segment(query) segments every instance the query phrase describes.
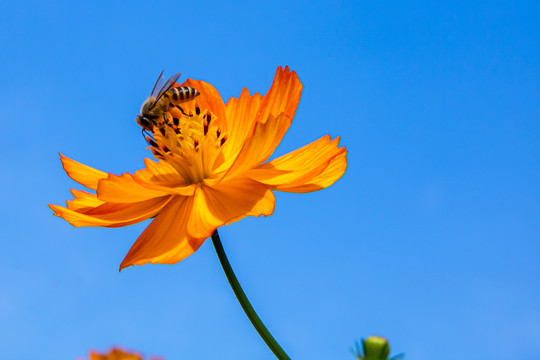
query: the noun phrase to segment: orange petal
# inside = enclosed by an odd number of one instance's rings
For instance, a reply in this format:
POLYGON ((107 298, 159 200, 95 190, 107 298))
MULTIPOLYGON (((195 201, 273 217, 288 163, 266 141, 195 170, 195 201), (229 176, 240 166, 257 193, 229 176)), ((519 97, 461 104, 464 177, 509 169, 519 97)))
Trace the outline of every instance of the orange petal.
POLYGON ((250 179, 244 178, 236 178, 236 179, 218 184, 212 187, 204 186, 198 187, 195 193, 194 200, 193 213, 188 222, 188 232, 191 236, 203 238, 209 237, 219 226, 226 225, 239 220, 247 216, 271 215, 274 210, 275 198, 272 192, 265 186, 250 179))
POLYGON ((91 351, 89 355, 89 360, 142 360, 142 357, 135 353, 125 351, 119 348, 113 348, 107 353, 99 353, 95 351, 91 351))
MULTIPOLYGON (((273 190, 299 192, 308 192, 306 191, 299 191, 305 184, 311 184, 315 181, 318 184, 325 184, 330 181, 333 183, 342 175, 345 169, 340 173, 338 168, 332 168, 343 161, 346 168, 346 157, 337 161, 337 157, 346 152, 346 149, 338 147, 339 137, 331 141, 329 136, 327 135, 303 147, 246 172, 246 176, 267 185, 273 190), (332 180, 325 181, 324 174, 332 180)), ((315 188, 311 186, 315 190, 321 189, 322 187, 315 188)))
POLYGON ((288 192, 303 193, 312 192, 326 188, 335 183, 344 173, 347 166, 346 151, 344 151, 331 160, 326 168, 318 175, 300 185, 286 184, 274 186, 268 186, 272 189, 288 192))
POLYGON ((98 199, 96 195, 88 192, 71 189, 71 192, 75 198, 71 201, 67 201, 67 208, 72 210, 81 212, 81 209, 85 209, 94 208, 98 206, 103 204, 104 202, 98 199))
POLYGON ((157 163, 147 158, 145 158, 146 169, 139 170, 135 172, 134 179, 145 188, 175 195, 189 196, 193 195, 195 188, 194 184, 187 185, 183 177, 169 164, 165 161, 161 161, 157 163))
POLYGON ((225 106, 226 116, 229 130, 226 144, 224 151, 228 150, 229 153, 236 153, 243 144, 245 139, 252 133, 254 124, 262 102, 263 98, 260 94, 256 93, 252 96, 249 93, 248 89, 244 88, 241 93, 240 97, 238 99, 233 97, 229 99, 225 106))
POLYGON ((98 185, 99 180, 106 178, 108 174, 85 165, 75 161, 61 154, 58 154, 61 156, 61 160, 64 169, 70 178, 82 185, 90 189, 96 190, 98 185))
MULTIPOLYGON (((213 113, 215 123, 218 124, 222 131, 223 132, 227 131, 224 103, 218 91, 210 84, 200 80, 187 79, 181 86, 187 86, 197 89, 201 94, 192 101, 181 104, 181 106, 187 114, 190 112, 195 113, 195 108, 196 104, 203 112, 206 108, 213 113)), ((178 114, 176 115, 180 116, 182 115, 178 114)))
POLYGON ((227 142, 224 148, 224 152, 230 157, 235 158, 244 141, 254 133, 256 122, 266 123, 270 117, 276 118, 283 113, 292 120, 295 114, 300 98, 302 90, 302 86, 295 72, 291 72, 289 68, 278 67, 274 79, 272 86, 264 97, 257 93, 251 97, 248 90, 244 89, 238 99, 234 98, 230 98, 225 107, 227 119, 227 126, 229 130, 227 134, 227 142))
POLYGON ((137 173, 142 174, 141 178, 149 179, 148 181, 159 183, 160 182, 182 182, 183 179, 173 166, 171 166, 168 162, 161 160, 158 162, 153 161, 149 158, 145 158, 144 161, 146 168, 138 171, 137 173))
POLYGON ((202 244, 206 238, 193 238, 187 235, 187 225, 193 206, 193 197, 183 197, 177 196, 171 201, 152 222, 140 236, 131 248, 120 266, 120 270, 126 267, 134 265, 141 265, 149 263, 174 264, 184 259, 195 252, 202 244))
POLYGON ((257 166, 268 159, 272 154, 281 141, 291 124, 291 118, 283 114, 275 118, 271 116, 267 122, 263 123, 257 123, 253 134, 246 141, 232 165, 226 162, 221 168, 230 167, 224 178, 231 179, 242 174, 248 170, 257 166))
POLYGON ((278 67, 271 87, 264 97, 264 99, 260 107, 260 112, 257 117, 256 121, 265 123, 271 114, 275 118, 276 117, 283 113, 293 120, 300 99, 303 86, 302 85, 295 71, 291 71, 287 65, 284 70, 281 66, 278 67))
POLYGON ((303 193, 318 190, 317 187, 320 189, 329 187, 337 181, 345 173, 347 166, 347 150, 332 160, 326 169, 320 174, 309 182, 302 186, 289 190, 293 192, 301 192, 303 193))
POLYGON ((163 196, 170 195, 169 192, 150 189, 142 185, 129 173, 125 173, 120 176, 109 174, 108 178, 99 181, 97 191, 97 197, 101 200, 114 203, 129 203, 142 201, 163 196))
POLYGON ((48 205, 55 212, 55 215, 60 217, 67 221, 72 225, 76 227, 90 226, 103 227, 119 227, 134 224, 148 219, 154 216, 170 201, 171 197, 162 197, 134 203, 125 203, 121 204, 113 203, 105 203, 94 208, 87 209, 83 212, 79 212, 71 209, 65 208, 55 205, 48 205))

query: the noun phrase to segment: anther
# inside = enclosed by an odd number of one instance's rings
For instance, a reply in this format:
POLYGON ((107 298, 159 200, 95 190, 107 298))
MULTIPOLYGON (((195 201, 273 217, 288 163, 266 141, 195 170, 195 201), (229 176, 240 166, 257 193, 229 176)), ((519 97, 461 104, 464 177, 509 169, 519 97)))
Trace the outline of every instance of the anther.
POLYGON ((146 140, 148 143, 150 145, 154 147, 158 147, 157 143, 151 138, 148 136, 146 136, 146 140))
POLYGON ((195 108, 195 110, 197 115, 201 114, 200 113, 200 109, 197 105, 195 108))
POLYGON ((191 116, 187 114, 186 114, 182 107, 181 107, 177 105, 176 104, 176 108, 179 109, 184 116, 191 116))

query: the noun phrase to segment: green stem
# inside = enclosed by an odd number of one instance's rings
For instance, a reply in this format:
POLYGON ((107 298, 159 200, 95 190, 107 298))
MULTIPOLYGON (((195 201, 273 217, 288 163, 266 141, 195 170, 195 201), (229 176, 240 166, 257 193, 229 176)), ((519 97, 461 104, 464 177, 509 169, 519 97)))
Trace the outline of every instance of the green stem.
POLYGON ((230 285, 239 302, 250 321, 269 348, 279 360, 290 360, 289 357, 272 336, 260 319, 251 305, 240 285, 227 258, 220 240, 217 230, 212 235, 212 241, 221 264, 230 285))

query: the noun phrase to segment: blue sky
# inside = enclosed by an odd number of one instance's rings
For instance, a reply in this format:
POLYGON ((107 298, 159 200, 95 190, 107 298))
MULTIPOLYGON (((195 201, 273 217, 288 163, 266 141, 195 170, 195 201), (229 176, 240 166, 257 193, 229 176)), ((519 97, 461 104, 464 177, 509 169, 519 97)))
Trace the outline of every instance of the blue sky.
POLYGON ((272 354, 251 327, 228 286, 209 240, 196 254, 174 266, 150 265, 117 271, 120 262, 147 223, 119 229, 75 228, 55 217, 45 204, 64 204, 71 187, 80 188, 63 173, 58 152, 107 172, 132 172, 142 167, 147 150, 134 119, 161 70, 211 82, 225 99, 239 95, 242 88, 266 93, 278 65, 289 65, 299 76, 305 88, 294 122, 275 155, 285 154, 325 134, 340 137, 349 150, 347 173, 331 188, 311 194, 277 194, 275 215, 267 218, 250 218, 220 229, 222 241, 239 279, 263 321, 293 359, 353 359, 349 352, 355 341, 372 334, 388 336, 394 353, 406 352, 407 359, 538 359, 540 355, 540 181, 540 40, 539 5, 533 1, 449 2, 282 1, 264 2, 115 2, 21 1, 0 4, 0 26, 2 82, 0 86, 4 157, 0 185, 2 229, 0 315, 0 352, 5 358, 52 360, 86 356, 89 349, 105 350, 114 345, 169 359, 274 359, 272 354))

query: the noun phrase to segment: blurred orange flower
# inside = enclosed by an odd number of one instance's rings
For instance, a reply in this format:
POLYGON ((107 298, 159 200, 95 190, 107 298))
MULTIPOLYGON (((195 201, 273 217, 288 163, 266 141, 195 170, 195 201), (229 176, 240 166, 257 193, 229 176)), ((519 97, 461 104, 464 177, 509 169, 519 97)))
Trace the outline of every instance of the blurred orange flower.
POLYGON ((189 79, 182 85, 197 89, 202 94, 192 101, 170 108, 161 124, 155 126, 147 140, 157 162, 145 158, 145 168, 132 174, 115 175, 94 169, 61 155, 64 169, 71 178, 97 193, 72 190, 74 197, 65 207, 49 205, 55 214, 77 227, 86 226, 117 227, 134 224, 155 217, 131 248, 119 268, 152 263, 174 264, 193 254, 218 227, 237 221, 247 216, 272 215, 275 199, 272 190, 301 193, 316 191, 330 186, 344 174, 346 167, 346 148, 338 147, 339 137, 333 140, 327 135, 295 151, 267 162, 289 128, 301 96, 302 86, 295 72, 278 67, 271 87, 264 97, 257 93, 251 95, 245 88, 238 98, 231 98, 225 105, 216 89, 206 82, 189 79))
MULTIPOLYGON (((125 351, 121 349, 117 348, 113 348, 107 353, 99 353, 95 351, 90 351, 89 356, 89 360, 142 360, 143 358, 139 355, 135 353, 125 351)), ((152 358, 148 360, 164 360, 161 358, 152 358)))

